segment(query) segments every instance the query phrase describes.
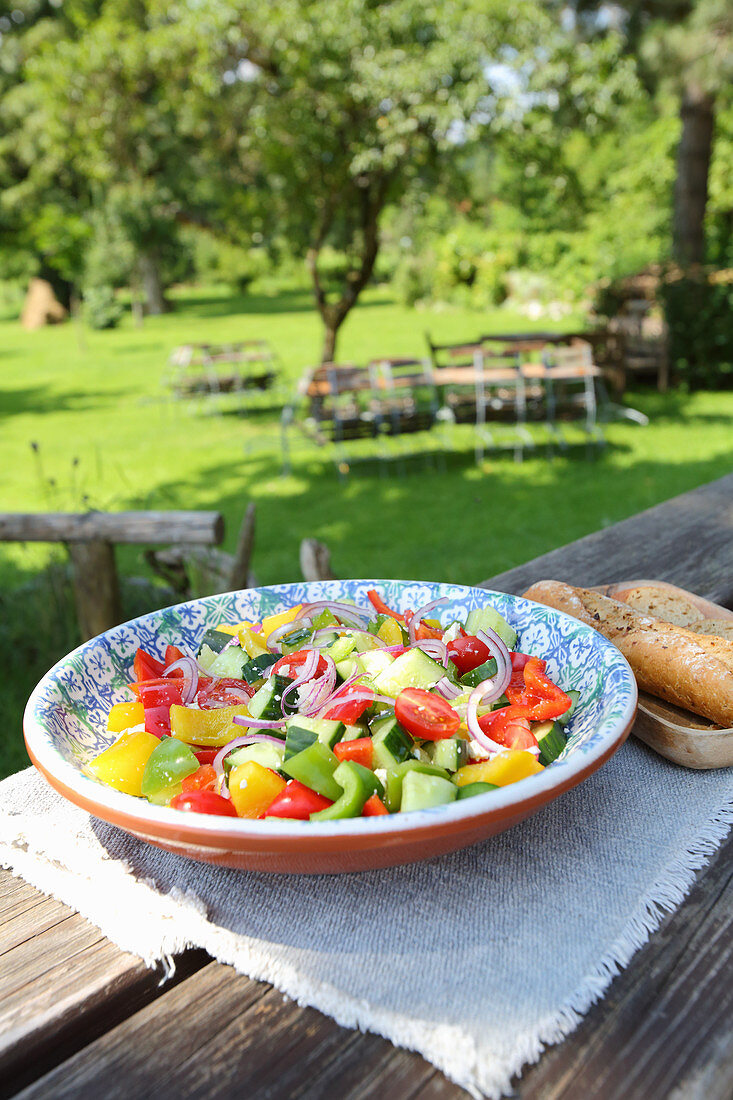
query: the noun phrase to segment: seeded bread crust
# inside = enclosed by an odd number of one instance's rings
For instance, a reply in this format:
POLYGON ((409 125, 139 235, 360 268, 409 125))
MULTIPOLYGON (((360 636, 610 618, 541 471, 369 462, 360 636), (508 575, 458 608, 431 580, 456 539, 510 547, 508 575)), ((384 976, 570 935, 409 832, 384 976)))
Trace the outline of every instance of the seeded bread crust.
POLYGON ((724 726, 733 726, 733 641, 720 637, 696 633, 689 629, 637 611, 623 603, 592 590, 574 587, 561 582, 548 580, 536 583, 523 595, 527 598, 568 613, 600 632, 618 647, 629 662, 641 689, 724 726))

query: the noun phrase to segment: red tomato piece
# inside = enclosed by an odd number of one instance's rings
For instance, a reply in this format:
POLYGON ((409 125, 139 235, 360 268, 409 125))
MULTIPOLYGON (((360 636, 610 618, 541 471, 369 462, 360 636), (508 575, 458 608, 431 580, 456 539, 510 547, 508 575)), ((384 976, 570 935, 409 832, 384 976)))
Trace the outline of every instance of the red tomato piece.
POLYGON ((141 648, 138 648, 134 660, 133 667, 135 679, 138 683, 144 681, 153 680, 161 677, 165 666, 163 663, 141 648))
POLYGON ((189 812, 193 812, 234 817, 238 817, 234 805, 230 800, 211 790, 197 790, 186 793, 182 792, 174 797, 169 804, 172 808, 189 812))
POLYGON ((303 820, 309 819, 311 814, 327 808, 333 804, 331 800, 319 794, 297 780, 290 780, 265 811, 263 817, 276 817, 303 820))
POLYGON ((184 778, 182 782, 182 793, 188 793, 198 790, 216 790, 217 776, 215 769, 211 764, 204 764, 194 772, 184 778))
POLYGON ((462 676, 489 660, 491 654, 488 646, 476 636, 467 635, 458 637, 448 643, 448 657, 455 665, 459 675, 462 676))
MULTIPOLYGON (((311 651, 307 650, 300 650, 291 654, 282 656, 272 667, 270 671, 272 675, 276 674, 294 679, 297 675, 298 671, 307 659, 311 651)), ((328 667, 324 657, 319 654, 319 657, 314 676, 322 675, 328 667)))
POLYGON ((366 802, 362 810, 362 815, 367 817, 388 814, 388 810, 377 794, 373 794, 366 802))
POLYGON ((235 705, 243 702, 242 693, 249 697, 254 695, 256 688, 243 680, 232 678, 222 678, 217 681, 209 679, 205 685, 199 687, 196 698, 196 702, 201 709, 214 709, 222 707, 235 705))
POLYGON ((511 705, 491 712, 479 718, 478 723, 483 732, 494 741, 509 748, 524 749, 536 746, 537 742, 531 731, 527 712, 529 708, 521 705, 511 705))
POLYGON ((405 688, 397 698, 395 705, 395 715, 399 723, 414 737, 419 739, 438 740, 451 737, 460 726, 460 716, 446 699, 421 688, 405 688))
POLYGON ((372 697, 364 698, 363 694, 365 689, 359 687, 360 694, 358 698, 350 699, 346 695, 342 703, 337 698, 324 716, 327 720, 337 720, 349 725, 355 724, 372 704, 372 697))
POLYGON ((200 765, 213 764, 215 758, 219 751, 219 748, 209 748, 192 746, 192 749, 196 758, 200 765))
POLYGON ((369 769, 373 768, 373 743, 371 737, 367 736, 362 738, 337 743, 332 750, 339 761, 349 760, 360 764, 369 769))
POLYGON ((376 590, 368 590, 367 596, 377 612, 383 615, 389 616, 401 621, 405 621, 405 615, 395 611, 388 607, 376 590))

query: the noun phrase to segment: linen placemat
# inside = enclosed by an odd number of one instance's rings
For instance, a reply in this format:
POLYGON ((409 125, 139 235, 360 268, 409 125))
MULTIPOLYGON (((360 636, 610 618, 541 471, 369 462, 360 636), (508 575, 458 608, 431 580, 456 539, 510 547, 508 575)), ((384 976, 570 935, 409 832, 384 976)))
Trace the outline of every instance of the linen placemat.
POLYGON ((599 772, 522 824, 474 847, 426 862, 385 870, 334 876, 278 876, 214 868, 151 847, 67 803, 30 768, 0 784, 0 863, 78 911, 121 947, 152 964, 194 945, 252 978, 266 980, 302 1004, 315 1006, 344 1026, 370 1030, 419 1053, 475 1096, 498 1097, 509 1089, 512 1076, 571 1031, 660 922, 686 896, 696 873, 724 838, 733 819, 733 769, 698 773, 674 766, 631 739, 599 772))

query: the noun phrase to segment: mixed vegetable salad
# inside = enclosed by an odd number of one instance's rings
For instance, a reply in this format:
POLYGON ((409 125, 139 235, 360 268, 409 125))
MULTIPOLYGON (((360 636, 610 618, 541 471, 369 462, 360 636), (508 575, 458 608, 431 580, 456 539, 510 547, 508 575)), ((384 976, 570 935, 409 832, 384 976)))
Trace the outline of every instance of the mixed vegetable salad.
POLYGON ((434 617, 445 597, 415 610, 393 611, 373 589, 369 592, 370 608, 331 600, 299 605, 256 623, 219 624, 205 633, 196 657, 168 644, 162 660, 139 648, 134 660, 131 700, 111 707, 107 730, 120 735, 111 746, 86 764, 87 773, 115 789, 181 810, 235 817, 326 821, 423 809, 486 793, 538 772, 558 758, 566 745, 565 725, 578 702, 577 692, 564 692, 547 677, 544 660, 519 651, 516 631, 491 606, 472 611, 465 621, 443 625, 434 617))

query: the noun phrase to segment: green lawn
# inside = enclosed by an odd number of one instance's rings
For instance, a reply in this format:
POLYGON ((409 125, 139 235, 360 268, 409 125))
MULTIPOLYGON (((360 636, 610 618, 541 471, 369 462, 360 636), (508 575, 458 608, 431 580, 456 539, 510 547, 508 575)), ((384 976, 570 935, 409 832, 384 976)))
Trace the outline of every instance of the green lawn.
MULTIPOLYGON (((608 426, 606 451, 593 460, 582 447, 550 460, 541 449, 518 465, 509 454, 493 454, 478 468, 469 440, 442 463, 417 460, 404 470, 372 464, 357 467, 341 482, 332 463, 313 448, 298 448, 291 475, 282 477, 277 411, 264 409, 247 416, 221 415, 169 399, 160 383, 171 347, 184 342, 267 338, 278 352, 291 383, 317 356, 321 329, 305 290, 234 299, 217 289, 180 291, 175 314, 97 334, 70 325, 26 334, 16 322, 0 322, 2 511, 148 508, 221 509, 227 522, 227 548, 231 548, 247 501, 257 503, 257 541, 253 565, 260 584, 297 578, 300 539, 311 535, 328 543, 337 575, 407 577, 474 582, 733 469, 733 393, 660 396, 650 391, 629 394, 629 402, 651 416, 648 428, 621 421, 608 426)), ((50 559, 47 546, 0 546, 0 651, 12 671, 5 701, 10 720, 0 738, 0 771, 22 766, 18 727, 19 708, 36 679, 73 639, 64 583, 37 580, 38 569, 50 559)), ((415 312, 392 303, 385 289, 373 289, 345 323, 339 357, 360 362, 377 355, 424 354, 424 330, 444 341, 470 339, 483 331, 531 327, 527 321, 500 310, 490 315, 457 310, 415 312)), ((127 548, 119 556, 124 573, 143 575, 142 550, 127 548)))

